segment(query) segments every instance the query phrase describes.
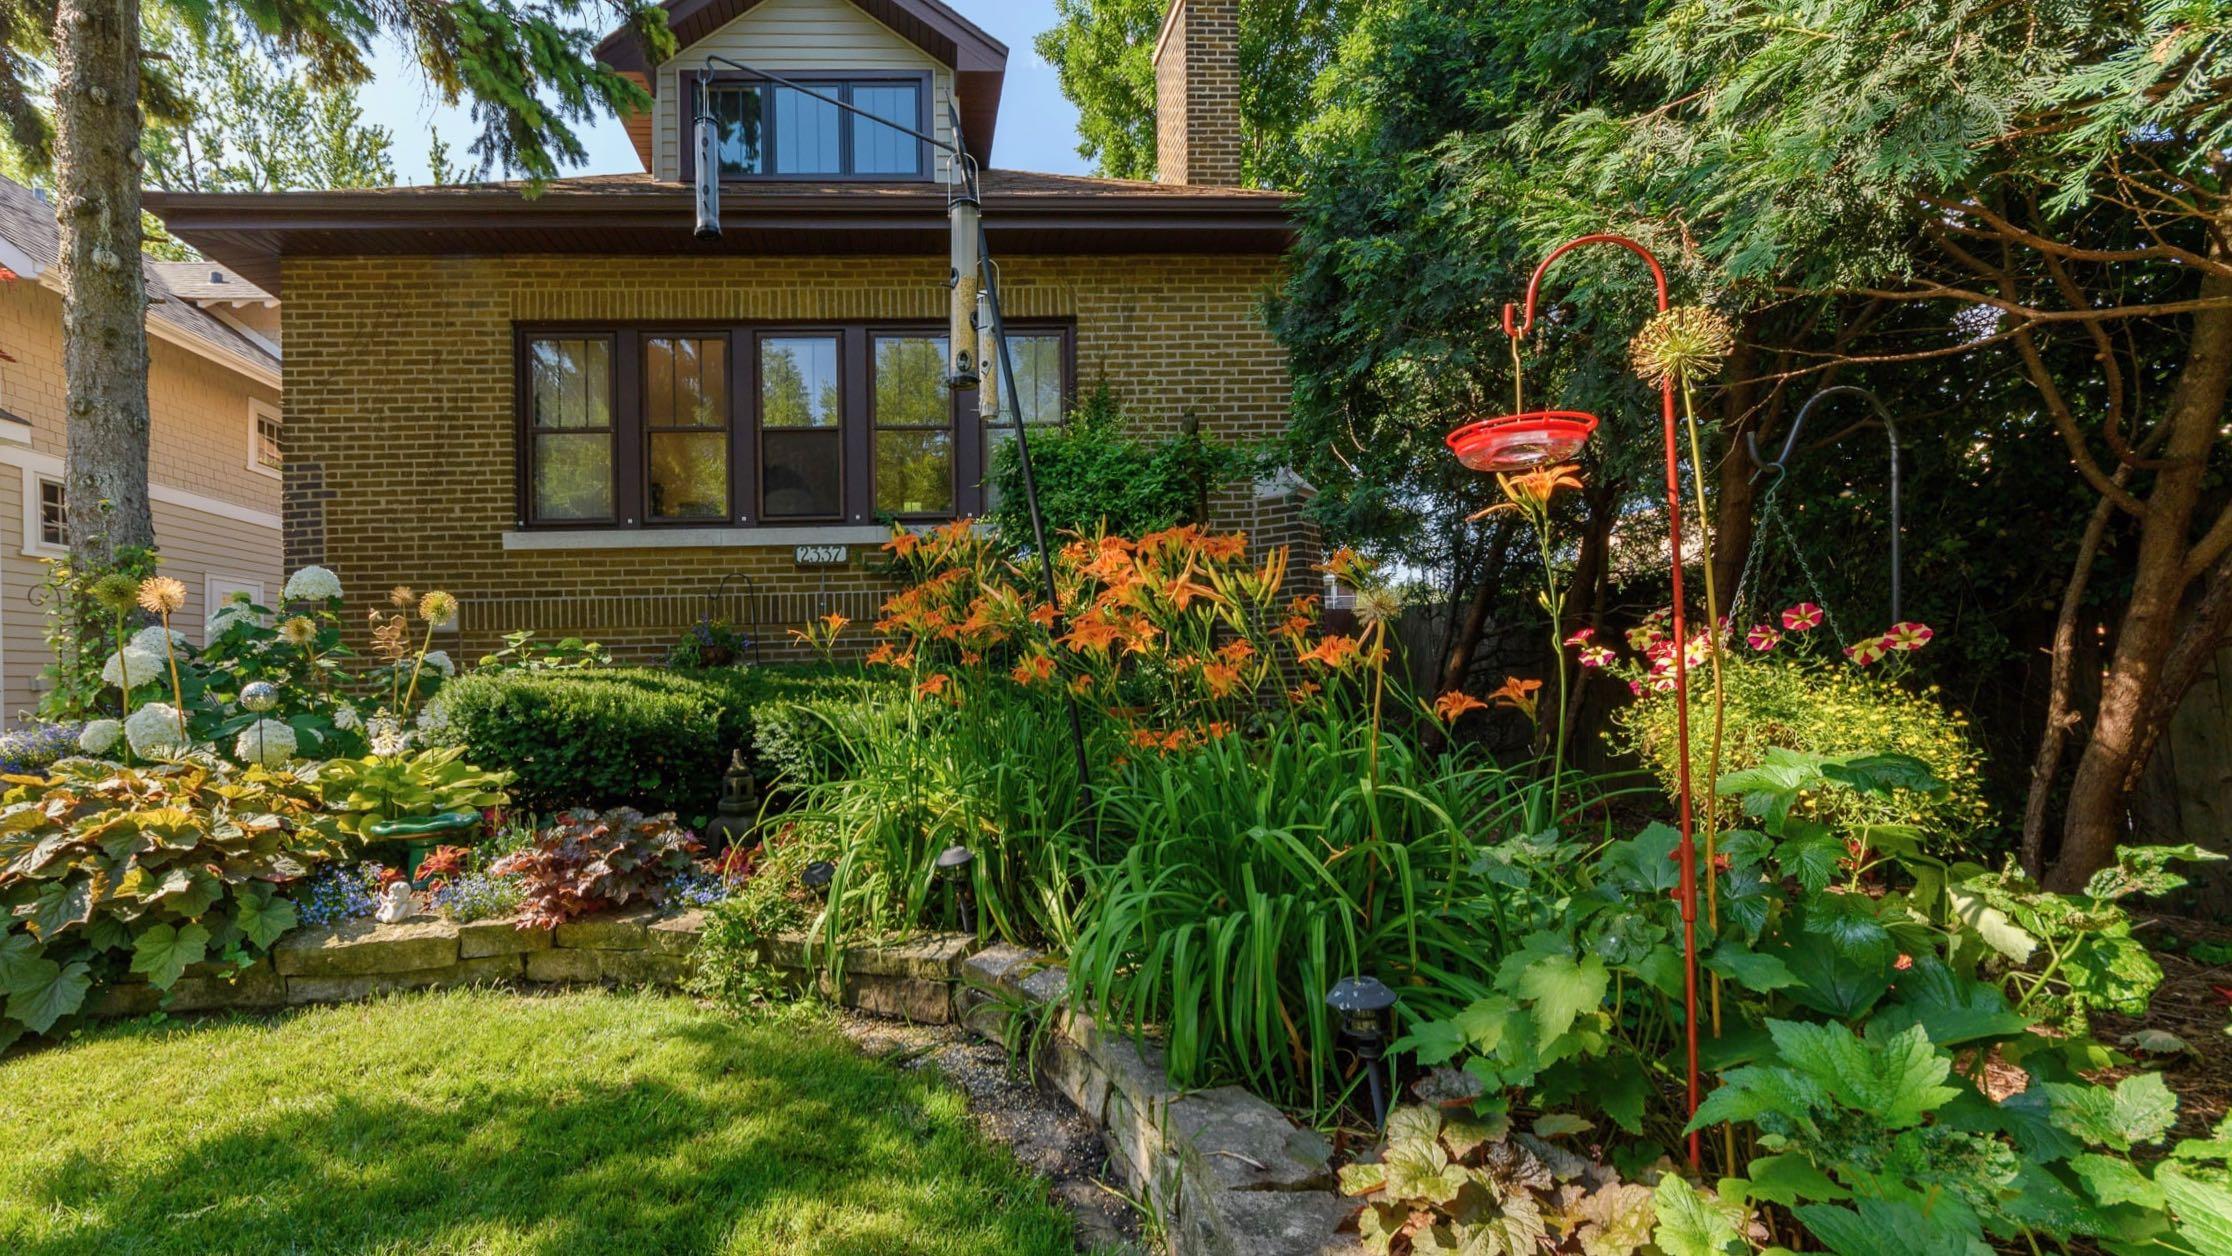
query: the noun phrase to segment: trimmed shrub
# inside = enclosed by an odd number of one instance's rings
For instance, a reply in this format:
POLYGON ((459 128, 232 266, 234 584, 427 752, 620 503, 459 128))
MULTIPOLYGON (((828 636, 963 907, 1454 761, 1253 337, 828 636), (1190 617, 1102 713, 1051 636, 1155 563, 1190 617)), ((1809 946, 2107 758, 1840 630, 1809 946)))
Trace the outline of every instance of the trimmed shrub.
POLYGON ((687 820, 710 813, 720 794, 720 779, 732 750, 752 747, 755 709, 862 683, 824 668, 767 667, 686 672, 646 668, 478 672, 459 678, 443 692, 450 739, 467 747, 471 762, 514 773, 513 795, 518 804, 540 811, 628 806, 654 811, 673 811, 687 820))

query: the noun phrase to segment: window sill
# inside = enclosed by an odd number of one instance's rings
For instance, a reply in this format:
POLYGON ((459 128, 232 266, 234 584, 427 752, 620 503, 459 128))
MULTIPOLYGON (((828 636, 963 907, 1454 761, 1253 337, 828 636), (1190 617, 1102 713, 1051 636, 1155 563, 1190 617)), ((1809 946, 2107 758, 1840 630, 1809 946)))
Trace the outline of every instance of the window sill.
POLYGON ((794 526, 654 528, 644 529, 560 529, 503 532, 503 548, 508 551, 633 550, 684 548, 773 548, 806 545, 844 545, 879 546, 892 536, 888 528, 871 525, 822 524, 794 526))

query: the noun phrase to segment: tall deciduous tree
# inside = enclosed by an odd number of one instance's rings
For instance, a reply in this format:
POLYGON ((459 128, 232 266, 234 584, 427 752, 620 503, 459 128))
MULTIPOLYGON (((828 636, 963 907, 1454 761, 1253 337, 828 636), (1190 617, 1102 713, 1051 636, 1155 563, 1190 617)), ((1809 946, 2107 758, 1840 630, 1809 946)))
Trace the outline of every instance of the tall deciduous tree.
MULTIPOLYGON (((178 122, 190 116, 162 64, 145 59, 139 0, 17 0, 0 6, 0 110, 17 145, 36 159, 52 155, 65 289, 64 325, 69 455, 66 479, 72 556, 82 565, 100 564, 120 547, 154 543, 147 491, 147 360, 142 273, 143 104, 158 121, 178 122), (54 106, 51 127, 39 103, 49 86, 54 106)), ((358 84, 372 77, 367 59, 374 40, 387 35, 402 41, 440 99, 453 105, 469 97, 482 131, 471 148, 483 171, 500 166, 541 178, 586 155, 572 125, 606 112, 646 105, 642 89, 593 60, 591 23, 618 22, 639 30, 657 61, 673 49, 663 10, 647 0, 184 0, 173 11, 198 34, 215 39, 235 23, 278 54, 301 60, 314 84, 358 84)))
MULTIPOLYGON (((1056 66, 1063 92, 1079 109, 1080 153, 1096 162, 1099 173, 1113 178, 1152 179, 1157 167, 1153 46, 1172 0, 1057 0, 1058 25, 1037 37, 1036 50, 1056 66)), ((1312 84, 1363 6, 1360 0, 1242 0, 1241 23, 1243 178, 1253 186, 1295 187, 1305 173, 1297 137, 1313 113, 1312 84)))
MULTIPOLYGON (((2008 5, 1989 0, 1906 6, 1847 0, 1765 7, 1743 0, 1697 0, 1668 9, 1638 41, 1624 68, 1661 86, 1663 107, 1575 119, 1577 164, 1631 176, 1636 203, 1678 221, 1733 280, 1783 291, 1841 294, 1938 310, 1939 335, 1837 355, 1819 364, 1885 368, 1926 358, 1963 357, 1984 371, 2010 356, 2030 388, 2040 439, 2059 440, 2071 467, 2128 537, 2130 596, 2113 626, 2096 718, 2075 768, 2052 886, 2072 890, 2114 857, 2128 794, 2166 718, 2232 626, 2232 505, 2221 485, 2228 461, 2224 419, 2232 361, 2232 9, 2194 0, 2008 5), (2167 387, 2147 387, 2168 353, 2167 387)), ((2053 727, 2034 790, 2051 789, 2062 729, 2053 727)), ((2096 538, 2069 579, 2081 591, 2099 546, 2096 538)))

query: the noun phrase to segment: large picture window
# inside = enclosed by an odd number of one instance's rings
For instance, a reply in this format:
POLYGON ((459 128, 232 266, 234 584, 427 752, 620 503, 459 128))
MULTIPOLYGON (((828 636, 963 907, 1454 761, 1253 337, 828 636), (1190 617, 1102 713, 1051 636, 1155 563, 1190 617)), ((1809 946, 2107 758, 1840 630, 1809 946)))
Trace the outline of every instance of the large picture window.
MULTIPOLYGON (((844 111, 828 101, 788 87, 740 81, 715 81, 706 98, 715 127, 722 178, 849 176, 888 178, 928 178, 929 162, 922 140, 874 120, 883 119, 914 132, 929 132, 927 76, 887 78, 798 79, 800 86, 863 110, 872 118, 844 111)), ((686 155, 685 180, 694 176, 695 152, 686 155)))
MULTIPOLYGON (((946 387, 947 340, 938 328, 857 323, 807 326, 524 327, 519 330, 518 525, 528 528, 633 528, 840 524, 932 520, 981 514, 991 506, 984 482, 996 447, 1013 436, 1002 424, 981 420, 979 394, 946 387)), ((1011 331, 1021 413, 1030 425, 1059 422, 1071 393, 1070 332, 1064 327, 1038 326, 1011 331)))

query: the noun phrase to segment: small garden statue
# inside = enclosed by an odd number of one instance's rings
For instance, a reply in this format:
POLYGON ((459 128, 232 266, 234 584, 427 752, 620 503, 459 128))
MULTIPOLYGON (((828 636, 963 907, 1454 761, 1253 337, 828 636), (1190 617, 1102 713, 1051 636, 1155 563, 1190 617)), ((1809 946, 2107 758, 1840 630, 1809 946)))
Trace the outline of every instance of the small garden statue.
POLYGON ((414 894, 411 885, 406 881, 397 881, 388 885, 380 894, 374 915, 378 922, 384 924, 400 923, 415 914, 414 894))

